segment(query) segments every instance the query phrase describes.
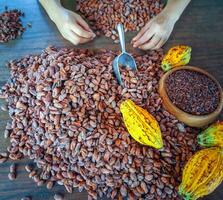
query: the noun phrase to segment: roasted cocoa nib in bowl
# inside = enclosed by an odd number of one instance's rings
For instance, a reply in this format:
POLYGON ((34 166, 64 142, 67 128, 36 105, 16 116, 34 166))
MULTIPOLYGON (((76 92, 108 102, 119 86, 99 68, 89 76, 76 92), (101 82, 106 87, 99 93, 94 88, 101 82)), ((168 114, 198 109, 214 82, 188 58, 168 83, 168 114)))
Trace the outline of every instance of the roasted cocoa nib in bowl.
POLYGON ((209 114, 215 111, 219 105, 220 99, 220 93, 219 88, 216 82, 206 75, 195 71, 183 69, 184 70, 178 70, 172 73, 167 77, 166 82, 166 91, 168 96, 174 105, 185 112, 190 114, 197 115, 204 115, 209 114))
POLYGON ((191 66, 181 66, 183 67, 173 69, 165 73, 161 78, 159 82, 159 93, 162 99, 163 106, 180 121, 183 122, 189 126, 194 127, 201 128, 209 124, 215 120, 221 112, 223 107, 223 92, 221 87, 218 81, 211 75, 207 72, 197 67, 191 66), (177 71, 181 71, 185 72, 193 73, 192 78, 189 76, 185 78, 185 74, 179 79, 177 85, 175 83, 175 78, 171 83, 171 79, 168 80, 170 86, 167 86, 167 79, 173 74, 177 71), (200 98, 202 92, 202 98, 207 98, 209 102, 209 109, 201 107, 202 103, 208 103, 200 98), (192 82, 191 81, 197 74, 202 75, 200 81, 199 79, 192 82), (173 91, 170 96, 167 91, 168 89, 173 91), (182 82, 183 83, 190 86, 181 86, 182 82), (213 88, 209 90, 209 86, 213 86, 213 88), (187 113, 189 112, 193 112, 196 114, 187 113), (200 99, 199 103, 195 101, 200 99), (175 105, 177 101, 179 106, 175 105), (208 114, 200 114, 202 113, 210 113, 208 114), (212 97, 215 100, 211 101, 212 97), (210 105, 210 102, 214 103, 210 105), (181 105, 182 109, 179 108, 181 105), (183 92, 179 90, 180 88, 183 92), (186 111, 182 110, 185 109, 186 111), (205 80, 208 79, 208 81, 205 80))

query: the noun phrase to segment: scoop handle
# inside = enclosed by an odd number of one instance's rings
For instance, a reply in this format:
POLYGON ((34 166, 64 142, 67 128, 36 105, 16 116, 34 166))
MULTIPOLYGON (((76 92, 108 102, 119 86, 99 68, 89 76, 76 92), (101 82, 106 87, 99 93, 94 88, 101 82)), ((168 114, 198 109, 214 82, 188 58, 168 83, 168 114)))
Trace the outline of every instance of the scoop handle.
POLYGON ((118 32, 120 42, 121 46, 122 52, 126 52, 125 43, 125 39, 123 25, 120 23, 119 23, 116 28, 118 32))

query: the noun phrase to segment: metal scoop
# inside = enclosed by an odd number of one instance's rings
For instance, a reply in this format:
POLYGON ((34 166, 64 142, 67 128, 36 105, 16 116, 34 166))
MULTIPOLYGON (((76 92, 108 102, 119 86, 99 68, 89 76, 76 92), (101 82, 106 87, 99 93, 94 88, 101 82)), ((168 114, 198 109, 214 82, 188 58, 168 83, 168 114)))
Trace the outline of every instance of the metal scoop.
POLYGON ((119 66, 129 68, 133 70, 137 70, 136 64, 134 59, 131 55, 126 52, 125 45, 125 39, 123 26, 122 24, 118 24, 116 28, 118 32, 119 36, 119 38, 121 46, 122 53, 115 58, 113 62, 113 67, 114 73, 119 84, 119 85, 123 85, 119 68, 119 66))

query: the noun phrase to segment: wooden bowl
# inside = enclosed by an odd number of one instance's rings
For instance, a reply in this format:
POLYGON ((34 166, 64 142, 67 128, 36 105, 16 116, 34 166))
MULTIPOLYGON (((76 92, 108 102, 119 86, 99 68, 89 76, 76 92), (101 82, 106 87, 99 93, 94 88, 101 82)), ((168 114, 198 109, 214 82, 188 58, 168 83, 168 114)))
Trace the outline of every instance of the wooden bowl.
POLYGON ((175 68, 169 71, 163 75, 159 82, 159 93, 163 101, 163 106, 164 104, 165 109, 175 116, 178 120, 183 122, 188 125, 192 127, 202 127, 209 124, 214 121, 221 111, 223 106, 223 94, 222 89, 218 81, 211 75, 207 72, 199 68, 190 66, 182 66, 184 67, 175 68), (195 115, 187 113, 177 107, 172 103, 167 94, 166 91, 165 83, 168 76, 174 72, 178 70, 182 70, 184 69, 194 71, 204 74, 210 78, 216 83, 219 88, 220 94, 220 99, 219 104, 215 111, 209 114, 203 115, 195 115))

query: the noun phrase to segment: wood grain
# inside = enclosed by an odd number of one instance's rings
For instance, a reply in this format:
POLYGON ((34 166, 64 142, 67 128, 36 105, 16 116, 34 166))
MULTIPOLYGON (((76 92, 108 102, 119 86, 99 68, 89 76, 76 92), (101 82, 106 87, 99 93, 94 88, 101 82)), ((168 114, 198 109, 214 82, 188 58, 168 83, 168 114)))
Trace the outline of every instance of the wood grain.
MULTIPOLYGON (((184 44, 192 46, 192 58, 190 65, 199 66, 214 75, 219 81, 223 85, 223 11, 223 0, 197 0, 192 1, 176 25, 173 32, 164 49, 168 49, 171 45, 184 44)), ((49 45, 72 47, 72 44, 63 39, 56 27, 50 20, 39 4, 37 0, 0 0, 0 13, 6 5, 10 8, 17 8, 23 10, 26 15, 22 22, 26 25, 29 21, 32 25, 32 28, 27 28, 22 38, 5 44, 0 44, 0 87, 6 82, 9 77, 9 71, 4 64, 11 59, 19 58, 28 54, 35 54, 40 52, 49 45)), ((12 182, 7 179, 8 169, 11 161, 0 165, 0 200, 18 200, 27 195, 33 196, 33 200, 52 200, 55 192, 64 192, 63 187, 57 185, 52 191, 48 191, 45 187, 37 187, 32 180, 28 178, 27 174, 24 170, 24 165, 30 162, 29 160, 23 160, 19 162, 18 179, 12 182)), ((97 48, 119 49, 118 44, 113 44, 111 40, 104 37, 100 37, 89 43, 79 47, 84 48, 99 49, 97 48)), ((0 112, 0 143, 0 151, 4 151, 9 141, 4 139, 3 134, 7 121, 10 120, 7 112, 0 112)), ((73 194, 66 194, 66 200, 84 200, 88 198, 86 192, 79 193, 75 191, 73 194)), ((223 192, 220 186, 217 190, 207 197, 203 198, 205 200, 223 200, 223 192)), ((74 8, 74 0, 63 0, 64 7, 71 9, 74 8)), ((134 50, 129 44, 130 39, 137 33, 127 33, 127 50, 134 50)), ((0 100, 0 106, 5 102, 0 100)), ((220 118, 223 119, 222 112, 220 118)))

